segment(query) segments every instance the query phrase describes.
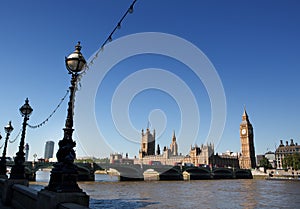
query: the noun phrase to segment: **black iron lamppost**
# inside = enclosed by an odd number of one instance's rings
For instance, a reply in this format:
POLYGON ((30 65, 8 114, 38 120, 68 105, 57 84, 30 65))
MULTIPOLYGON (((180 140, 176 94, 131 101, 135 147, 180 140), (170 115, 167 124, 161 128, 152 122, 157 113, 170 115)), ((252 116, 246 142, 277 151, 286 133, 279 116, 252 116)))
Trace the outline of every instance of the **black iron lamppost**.
POLYGON ((11 121, 8 122, 10 123, 6 126, 4 128, 6 134, 5 143, 4 147, 3 152, 0 163, 0 176, 6 176, 6 155, 7 145, 10 134, 13 130, 14 129, 11 124, 11 121))
POLYGON ((22 132, 21 139, 19 147, 19 151, 16 153, 16 157, 14 159, 14 164, 12 168, 11 169, 10 179, 25 179, 25 168, 24 170, 25 155, 24 151, 25 137, 27 122, 29 120, 29 116, 30 116, 33 110, 29 104, 29 100, 26 97, 25 104, 19 109, 21 114, 24 118, 22 126, 22 132))
POLYGON ((72 76, 70 90, 70 95, 68 105, 67 113, 67 117, 65 122, 64 135, 63 139, 59 141, 59 149, 56 155, 58 162, 54 166, 51 173, 49 184, 45 189, 50 191, 59 192, 82 192, 77 183, 77 178, 78 174, 77 167, 74 163, 76 156, 74 149, 73 149, 76 145, 72 138, 73 128, 73 118, 74 108, 75 94, 77 82, 78 77, 82 71, 86 63, 85 59, 81 53, 81 47, 79 41, 75 47, 75 51, 65 58, 66 67, 69 72, 72 76))

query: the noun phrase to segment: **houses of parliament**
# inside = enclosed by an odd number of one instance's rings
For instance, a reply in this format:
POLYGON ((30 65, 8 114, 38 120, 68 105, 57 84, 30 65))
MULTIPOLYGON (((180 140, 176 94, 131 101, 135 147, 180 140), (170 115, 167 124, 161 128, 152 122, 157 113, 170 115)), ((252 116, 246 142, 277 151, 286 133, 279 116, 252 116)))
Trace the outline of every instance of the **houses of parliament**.
POLYGON ((170 147, 164 147, 161 151, 159 143, 156 148, 155 134, 155 130, 151 133, 148 127, 146 131, 142 130, 141 137, 141 146, 139 152, 139 157, 134 160, 134 164, 156 164, 169 165, 188 164, 192 164, 196 166, 205 166, 228 167, 247 169, 256 168, 253 127, 250 121, 245 108, 242 117, 242 121, 240 124, 240 133, 241 153, 235 153, 229 152, 221 154, 214 154, 214 144, 209 144, 198 146, 196 145, 191 147, 189 154, 184 156, 178 153, 178 145, 176 139, 175 131, 174 130, 171 142, 170 147))

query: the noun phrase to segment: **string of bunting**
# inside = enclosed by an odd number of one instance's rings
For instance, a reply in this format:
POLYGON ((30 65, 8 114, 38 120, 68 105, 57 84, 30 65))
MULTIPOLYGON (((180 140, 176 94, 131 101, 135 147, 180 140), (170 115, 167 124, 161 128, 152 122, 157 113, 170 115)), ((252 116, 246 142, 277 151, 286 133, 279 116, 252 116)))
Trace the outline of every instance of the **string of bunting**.
MULTIPOLYGON (((95 60, 99 55, 99 53, 103 51, 106 44, 112 41, 112 38, 117 29, 121 29, 122 22, 129 13, 133 13, 133 9, 135 4, 137 0, 134 0, 130 6, 126 11, 112 31, 103 43, 100 48, 96 53, 95 55, 88 64, 86 64, 84 69, 82 73, 78 76, 77 83, 80 87, 80 81, 83 75, 85 75, 88 70, 93 64, 95 60)), ((50 115, 42 122, 36 125, 33 125, 27 124, 27 126, 34 129, 42 126, 48 122, 48 121, 55 113, 65 99, 69 92, 69 90, 68 89, 66 93, 64 96, 61 100, 60 102, 50 115)), ((76 85, 76 90, 78 90, 78 85, 76 85)), ((16 139, 11 142, 11 141, 9 142, 13 143, 16 139)), ((72 106, 73 104, 74 100, 73 102, 72 100, 72 106)))
POLYGON ((9 143, 14 143, 18 138, 21 133, 22 129, 20 129, 16 137, 14 138, 16 139, 10 140, 9 139, 9 143))
MULTIPOLYGON (((104 46, 108 43, 112 41, 112 38, 115 32, 119 29, 121 29, 121 26, 123 21, 127 15, 133 13, 134 6, 137 0, 134 0, 127 10, 126 11, 112 31, 103 43, 100 48, 95 54, 89 62, 89 63, 85 65, 85 67, 83 71, 78 77, 76 85, 76 91, 78 87, 78 83, 80 88, 81 87, 81 83, 80 83, 82 76, 84 76, 92 65, 94 64, 94 62, 98 57, 100 52, 103 52, 104 48, 104 46)), ((87 156, 88 156, 87 152, 86 151, 82 145, 81 144, 79 139, 78 141, 82 149, 87 156)), ((72 106, 74 102, 75 101, 72 101, 72 106)))
POLYGON ((36 125, 33 125, 27 124, 28 127, 33 128, 33 129, 38 128, 42 126, 47 123, 50 118, 55 114, 57 110, 61 105, 63 101, 64 101, 67 96, 69 92, 69 90, 67 90, 64 96, 56 107, 48 117, 42 122, 36 125))
POLYGON ((78 80, 79 85, 80 85, 80 81, 83 75, 85 75, 89 69, 94 63, 95 59, 99 56, 99 53, 103 51, 105 45, 113 40, 113 36, 115 32, 119 29, 121 29, 121 26, 123 21, 127 15, 133 13, 134 7, 135 4, 137 0, 134 0, 130 6, 126 11, 112 31, 103 43, 100 48, 95 54, 89 62, 90 63, 86 64, 84 69, 82 73, 79 75, 78 80))

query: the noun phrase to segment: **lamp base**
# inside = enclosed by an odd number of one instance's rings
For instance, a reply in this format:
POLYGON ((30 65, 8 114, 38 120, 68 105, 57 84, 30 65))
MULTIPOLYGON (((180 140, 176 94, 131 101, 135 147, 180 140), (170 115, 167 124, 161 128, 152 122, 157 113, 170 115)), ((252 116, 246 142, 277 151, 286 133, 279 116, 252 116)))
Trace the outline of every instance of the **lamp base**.
POLYGON ((70 164, 66 166, 64 163, 56 163, 53 168, 51 172, 49 184, 45 189, 51 191, 60 193, 63 192, 82 192, 82 189, 80 189, 77 183, 78 174, 77 170, 77 166, 73 164, 70 164))
POLYGON ((59 204, 62 203, 74 203, 87 207, 89 206, 89 196, 84 192, 80 192, 64 193, 66 192, 60 193, 49 191, 44 189, 44 190, 39 191, 38 194, 37 208, 50 209, 56 209, 59 204))
POLYGON ((16 165, 16 164, 12 166, 10 175, 10 179, 26 179, 25 174, 25 169, 24 165, 16 165))

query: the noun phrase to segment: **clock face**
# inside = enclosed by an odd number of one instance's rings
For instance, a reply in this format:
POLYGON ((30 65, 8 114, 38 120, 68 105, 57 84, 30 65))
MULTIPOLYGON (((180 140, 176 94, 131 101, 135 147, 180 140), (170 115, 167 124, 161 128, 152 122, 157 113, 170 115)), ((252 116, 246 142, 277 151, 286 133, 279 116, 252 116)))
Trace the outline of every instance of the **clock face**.
POLYGON ((245 133, 246 135, 246 129, 242 129, 241 133, 244 135, 245 133))

